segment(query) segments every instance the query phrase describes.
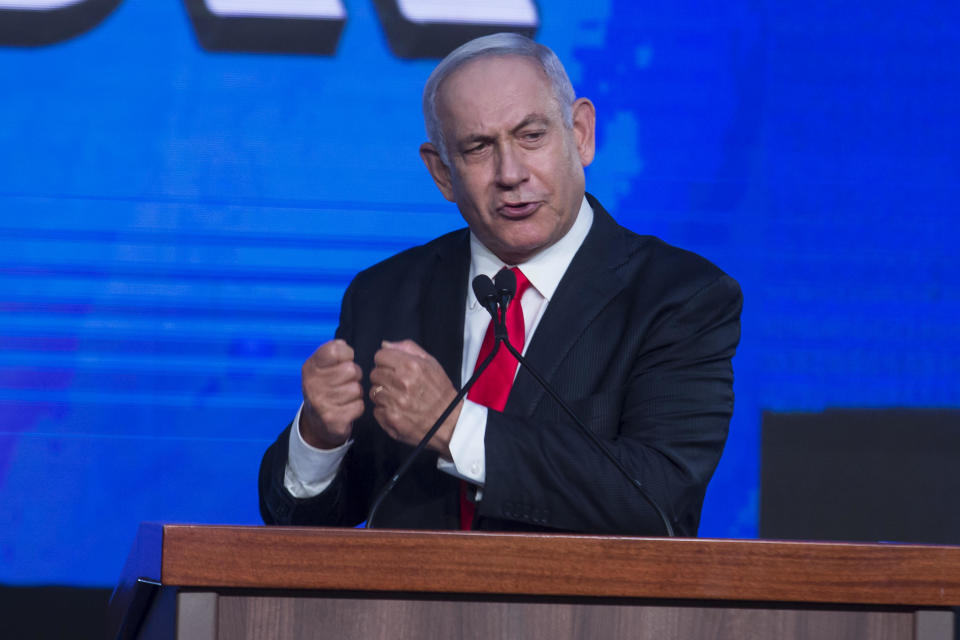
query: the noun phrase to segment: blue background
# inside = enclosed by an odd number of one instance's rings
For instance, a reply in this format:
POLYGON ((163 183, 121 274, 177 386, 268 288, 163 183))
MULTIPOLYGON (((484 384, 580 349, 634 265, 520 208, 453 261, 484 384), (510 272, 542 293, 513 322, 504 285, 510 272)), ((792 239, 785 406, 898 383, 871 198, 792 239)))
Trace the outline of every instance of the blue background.
MULTIPOLYGON (((335 328, 340 296, 353 273, 383 257, 463 224, 455 209, 438 194, 416 153, 424 136, 418 96, 433 63, 392 57, 370 1, 347 0, 348 20, 335 57, 211 53, 200 49, 182 3, 127 0, 94 30, 61 44, 33 49, 0 48, 0 583, 113 585, 141 520, 258 524, 256 477, 260 456, 299 406, 299 365, 335 328)), ((744 289, 743 340, 735 361, 737 402, 728 445, 705 504, 701 536, 752 537, 757 530, 759 428, 762 410, 817 410, 827 407, 960 407, 960 268, 956 206, 960 190, 960 11, 956 2, 653 2, 541 2, 539 40, 557 50, 580 94, 593 98, 599 111, 598 156, 588 173, 588 187, 623 224, 705 255, 738 279, 744 289)))

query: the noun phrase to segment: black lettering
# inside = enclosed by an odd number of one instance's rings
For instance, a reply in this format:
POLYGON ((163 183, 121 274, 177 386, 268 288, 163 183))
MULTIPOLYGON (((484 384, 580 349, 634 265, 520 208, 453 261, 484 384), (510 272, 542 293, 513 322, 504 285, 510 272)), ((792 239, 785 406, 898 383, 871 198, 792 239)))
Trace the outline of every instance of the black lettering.
POLYGON ((303 2, 292 2, 281 0, 185 0, 186 7, 201 46, 208 51, 259 52, 334 55, 346 20, 346 12, 340 0, 317 0, 305 10, 303 2))
POLYGON ((96 26, 120 4, 123 0, 18 0, 15 7, 0 7, 0 45, 27 46, 43 46, 65 41, 88 31, 96 26))
POLYGON ((485 0, 462 0, 458 2, 439 2, 427 0, 373 0, 392 52, 400 58, 441 58, 462 44, 474 38, 504 31, 520 33, 533 38, 539 25, 539 16, 533 0, 514 0, 492 3, 485 0))

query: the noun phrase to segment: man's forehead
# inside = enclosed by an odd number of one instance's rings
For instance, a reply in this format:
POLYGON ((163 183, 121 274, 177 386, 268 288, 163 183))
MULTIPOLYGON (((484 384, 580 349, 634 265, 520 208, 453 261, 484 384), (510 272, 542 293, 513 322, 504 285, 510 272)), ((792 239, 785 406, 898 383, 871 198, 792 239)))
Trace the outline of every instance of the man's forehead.
POLYGON ((560 111, 548 77, 538 62, 525 56, 507 55, 503 56, 488 56, 468 61, 449 75, 437 90, 437 112, 445 127, 473 129, 495 123, 509 125, 515 125, 531 117, 549 118, 560 111))

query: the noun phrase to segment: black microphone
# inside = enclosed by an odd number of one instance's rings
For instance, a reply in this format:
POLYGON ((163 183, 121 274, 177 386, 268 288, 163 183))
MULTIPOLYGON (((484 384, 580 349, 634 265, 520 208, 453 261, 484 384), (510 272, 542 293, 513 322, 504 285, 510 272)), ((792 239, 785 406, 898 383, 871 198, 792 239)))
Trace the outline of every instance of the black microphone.
POLYGON ((482 274, 476 277, 472 282, 472 288, 478 301, 493 317, 495 322, 498 320, 497 315, 498 304, 497 291, 494 284, 489 277, 482 274))
POLYGON ((630 482, 651 507, 656 511, 664 526, 667 537, 675 537, 675 533, 667 515, 657 502, 648 493, 643 486, 608 448, 576 415, 573 411, 543 378, 509 342, 505 326, 506 308, 516 291, 516 276, 511 270, 503 269, 494 277, 500 309, 502 331, 498 330, 497 337, 517 360, 537 382, 554 400, 566 414, 588 438, 614 465, 630 482))
POLYGON ((505 340, 507 336, 505 324, 506 312, 507 307, 515 295, 517 286, 515 273, 510 269, 501 269, 494 277, 493 283, 496 290, 496 297, 499 308, 499 325, 496 329, 501 332, 496 335, 502 335, 505 340))
MULTIPOLYGON (((456 396, 446 408, 383 488, 377 495, 367 515, 365 528, 372 528, 375 515, 382 502, 409 468, 454 409, 467 394, 481 374, 493 360, 499 349, 501 340, 497 340, 488 356, 477 366, 473 374, 458 392, 456 396)), ((496 318, 496 293, 493 283, 487 275, 479 275, 472 282, 474 292, 479 302, 496 318)), ((503 323, 495 321, 495 327, 499 327, 503 323)))

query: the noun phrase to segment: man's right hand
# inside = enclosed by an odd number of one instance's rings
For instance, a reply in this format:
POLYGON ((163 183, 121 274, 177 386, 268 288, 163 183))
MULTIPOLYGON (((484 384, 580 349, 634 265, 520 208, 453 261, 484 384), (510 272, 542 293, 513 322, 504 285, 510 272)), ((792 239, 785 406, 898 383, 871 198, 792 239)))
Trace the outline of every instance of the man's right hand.
POLYGON ((349 439, 352 429, 352 423, 362 415, 364 408, 361 368, 353 361, 354 351, 344 340, 335 339, 319 347, 305 362, 302 368, 302 386, 304 403, 299 425, 301 435, 306 443, 316 448, 331 449, 341 445, 349 439))

